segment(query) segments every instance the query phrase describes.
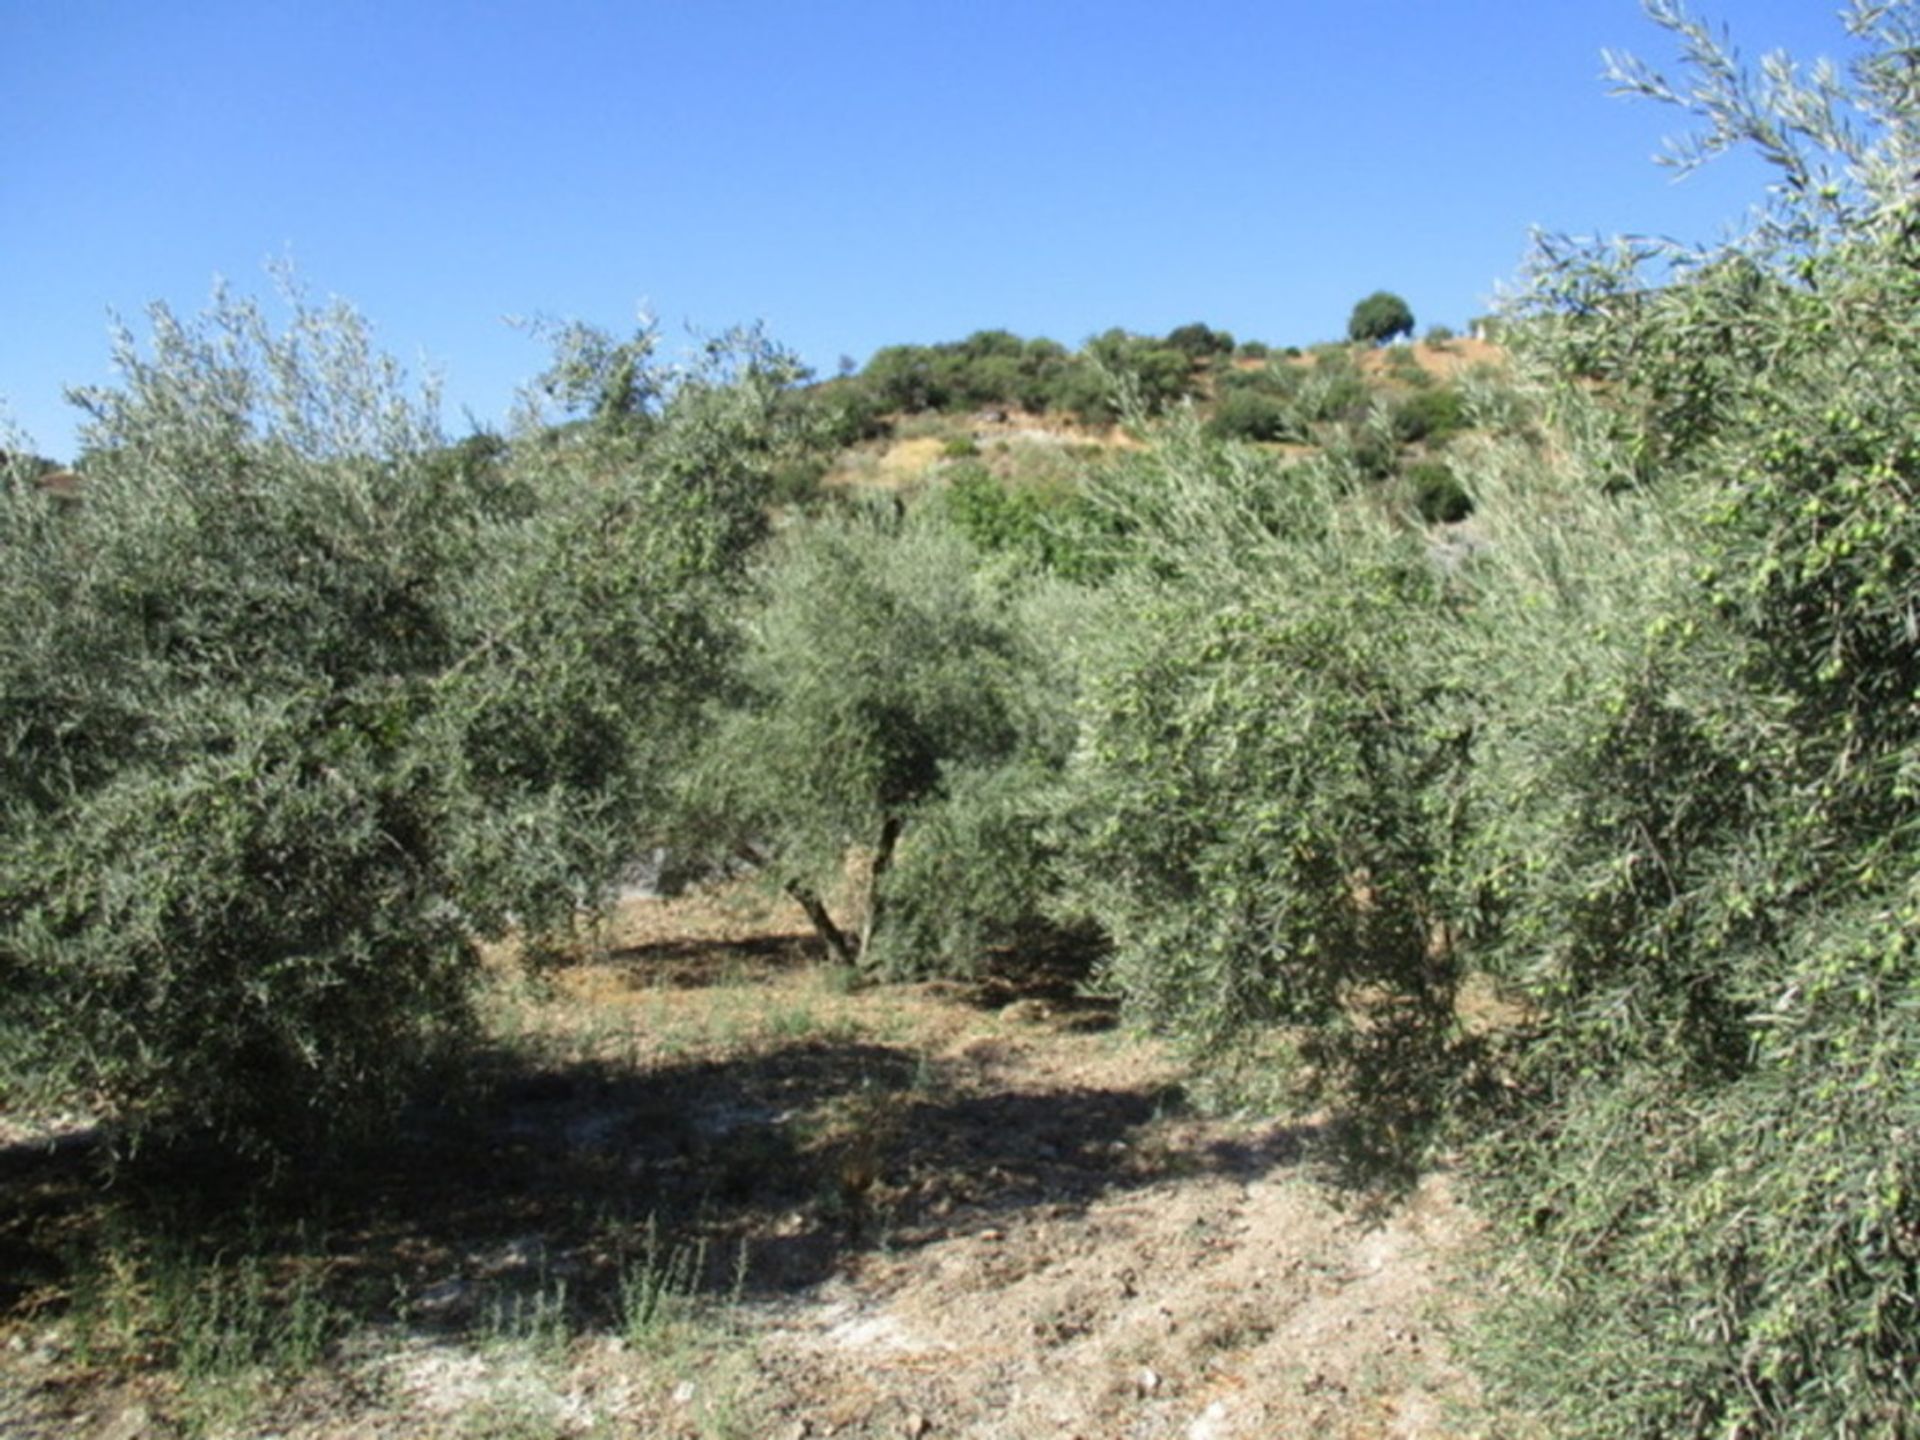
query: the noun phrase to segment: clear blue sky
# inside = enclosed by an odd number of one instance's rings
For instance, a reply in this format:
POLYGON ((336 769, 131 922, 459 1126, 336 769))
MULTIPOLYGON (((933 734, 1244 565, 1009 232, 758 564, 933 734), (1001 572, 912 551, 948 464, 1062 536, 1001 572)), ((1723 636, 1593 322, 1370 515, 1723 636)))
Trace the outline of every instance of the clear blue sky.
MULTIPOLYGON (((541 314, 626 329, 642 302, 675 334, 757 320, 823 372, 890 342, 944 340, 992 326, 1077 343, 1112 324, 1155 334, 1193 319, 1282 345, 1340 336, 1353 301, 1382 286, 1406 296, 1421 324, 1463 325, 1519 265, 1531 226, 1583 233, 1653 232, 1710 240, 1759 193, 1752 168, 1716 169, 1677 186, 1648 160, 1679 116, 1607 97, 1598 77, 1603 46, 1671 58, 1664 38, 1629 0, 1111 0, 1104 3, 764 0, 496 3, 395 0, 0 0, 0 398, 44 454, 71 457, 74 419, 61 387, 105 380, 109 314, 136 323, 150 300, 198 311, 216 279, 268 294, 267 262, 290 256, 311 292, 348 298, 371 319, 383 349, 445 379, 449 429, 502 422, 516 386, 541 369, 542 349, 502 317, 541 314)), ((1706 0, 1751 56, 1781 46, 1806 59, 1842 47, 1834 0, 1706 0)))

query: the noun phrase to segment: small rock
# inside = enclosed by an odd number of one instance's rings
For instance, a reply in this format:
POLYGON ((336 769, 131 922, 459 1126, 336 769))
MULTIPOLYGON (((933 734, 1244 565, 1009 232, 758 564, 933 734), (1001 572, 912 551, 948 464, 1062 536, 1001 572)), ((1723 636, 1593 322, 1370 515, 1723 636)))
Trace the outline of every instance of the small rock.
POLYGON ((97 1432, 104 1440, 145 1440, 155 1434, 153 1417, 144 1404, 134 1403, 119 1413, 102 1429, 97 1432))
POLYGON ((910 1440, 919 1440, 926 1435, 930 1428, 929 1421, 919 1412, 915 1411, 909 1413, 903 1426, 903 1433, 910 1440))
POLYGON ((1141 1398, 1147 1398, 1157 1392, 1161 1384, 1161 1378, 1151 1367, 1142 1367, 1136 1377, 1136 1391, 1141 1398))
POLYGON ((471 1286, 463 1277, 455 1276, 429 1286, 415 1297, 415 1304, 418 1309, 431 1313, 442 1313, 463 1308, 470 1298, 471 1286))
POLYGON ((697 1388, 692 1381, 682 1381, 674 1389, 671 1397, 674 1404, 684 1407, 692 1402, 697 1392, 697 1388))
POLYGON ((979 1232, 979 1238, 985 1241, 996 1242, 1004 1240, 1004 1232, 997 1228, 986 1228, 979 1232))

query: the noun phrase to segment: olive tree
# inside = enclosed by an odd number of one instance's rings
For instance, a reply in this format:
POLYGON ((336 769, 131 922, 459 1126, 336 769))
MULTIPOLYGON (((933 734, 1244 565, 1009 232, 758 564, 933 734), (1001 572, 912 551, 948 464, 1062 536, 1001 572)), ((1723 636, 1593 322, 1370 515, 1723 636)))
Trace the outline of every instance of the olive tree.
POLYGON ((1383 344, 1399 336, 1411 336, 1416 328, 1413 313, 1405 301, 1393 292, 1376 291, 1358 302, 1351 313, 1348 324, 1349 340, 1374 344, 1383 344))
POLYGON ((1462 750, 1437 701, 1442 686, 1427 661, 1431 632, 1444 621, 1442 586, 1418 539, 1394 523, 1329 461, 1289 465, 1243 445, 1210 445, 1190 420, 1102 479, 1093 495, 1134 551, 1100 598, 1101 620, 1087 644, 1075 712, 1078 731, 1056 804, 1067 905, 1097 922, 1112 940, 1104 975, 1138 1017, 1168 1031, 1197 1058, 1218 1065, 1264 1049, 1275 1033, 1293 1037, 1303 1063, 1292 1077, 1321 1099, 1344 1103, 1368 1151, 1413 1150, 1440 1109, 1454 1045, 1455 958, 1446 940, 1445 854, 1462 750))
POLYGON ((88 461, 77 502, 11 483, 0 489, 0 777, 0 1039, 8 1084, 91 1105, 129 1137, 189 1129, 269 1150, 328 1137, 381 1113, 425 1062, 463 1031, 479 939, 564 922, 605 884, 723 647, 720 596, 763 522, 764 439, 785 362, 757 353, 729 372, 678 378, 643 446, 623 427, 447 447, 432 400, 373 350, 367 326, 345 306, 313 307, 293 295, 291 321, 277 330, 257 304, 224 294, 198 319, 155 306, 148 345, 120 333, 117 385, 79 393, 88 461))
MULTIPOLYGON (((1754 76, 1707 25, 1665 2, 1649 8, 1680 42, 1687 79, 1670 85, 1648 66, 1617 62, 1623 87, 1686 106, 1702 128, 1681 158, 1754 147, 1781 177, 1752 234, 1711 251, 1550 245, 1510 335, 1554 382, 1559 454, 1578 456, 1598 495, 1573 508, 1536 493, 1535 536, 1467 570, 1467 615, 1488 621, 1473 668, 1512 687, 1489 695, 1476 743, 1487 800, 1475 840, 1489 915, 1481 955, 1519 1001, 1503 1095, 1474 1154, 1483 1204, 1507 1237, 1480 1355, 1500 1393, 1537 1412, 1556 1435, 1907 1435, 1918 1410, 1920 1180, 1910 1139, 1920 1107, 1920 967, 1915 961, 1916 612, 1920 607, 1916 362, 1911 56, 1920 45, 1920 18, 1910 4, 1851 6, 1852 73, 1770 58, 1754 76), (1565 541, 1571 510, 1647 517, 1575 565, 1518 563, 1565 541)), ((1499 486, 1475 486, 1487 525, 1500 525, 1499 486)))
POLYGON ((1008 777, 1045 769, 1048 747, 1062 738, 1041 658, 1011 608, 979 574, 979 557, 931 505, 904 515, 885 505, 820 517, 780 535, 758 569, 757 594, 745 613, 739 691, 715 713, 714 734, 690 787, 690 803, 710 838, 769 872, 804 907, 826 943, 846 962, 898 970, 970 962, 966 948, 1034 910, 1037 822, 1021 817, 1024 784, 1008 777), (889 931, 916 937, 943 952, 914 955, 889 947, 889 931), (941 870, 952 859, 965 874, 941 870))

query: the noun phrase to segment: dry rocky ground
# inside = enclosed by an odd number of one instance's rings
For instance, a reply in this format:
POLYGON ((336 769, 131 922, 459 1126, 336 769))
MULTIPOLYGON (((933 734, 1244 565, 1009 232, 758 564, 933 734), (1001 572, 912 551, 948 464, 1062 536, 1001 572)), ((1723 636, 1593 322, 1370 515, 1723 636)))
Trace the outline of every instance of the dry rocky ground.
POLYGON ((533 985, 503 979, 489 1018, 498 1042, 466 1104, 416 1115, 383 1144, 263 1197, 229 1176, 163 1174, 100 1191, 81 1138, 53 1149, 20 1135, 0 1155, 0 1434, 15 1438, 243 1435, 309 1440, 385 1437, 966 1437, 1122 1440, 1476 1435, 1472 1388, 1447 1355, 1443 1286, 1475 1226, 1442 1173, 1381 1213, 1360 1210, 1315 1165, 1311 1123, 1203 1116, 1184 1100, 1178 1067, 1060 973, 857 990, 815 957, 792 917, 696 899, 627 902, 593 957, 533 985), (170 1300, 162 1234, 197 1228, 249 1239, 204 1244, 170 1300), (318 1342, 300 1351, 282 1317, 318 1314, 318 1342), (227 1359, 190 1351, 201 1332, 230 1340, 227 1359))

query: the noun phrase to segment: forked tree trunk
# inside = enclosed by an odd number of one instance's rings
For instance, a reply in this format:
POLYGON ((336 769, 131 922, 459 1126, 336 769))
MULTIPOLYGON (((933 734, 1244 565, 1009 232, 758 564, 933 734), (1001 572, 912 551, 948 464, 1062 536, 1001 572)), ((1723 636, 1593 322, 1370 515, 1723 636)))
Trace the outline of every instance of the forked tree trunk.
POLYGON ((883 876, 890 867, 903 823, 899 816, 887 816, 883 823, 878 843, 869 867, 866 888, 866 906, 860 937, 860 959, 865 960, 871 952, 871 941, 880 920, 883 904, 880 887, 883 876))
MULTIPOLYGON (((813 890, 796 880, 789 880, 784 887, 785 891, 801 908, 828 949, 844 964, 857 965, 859 957, 853 939, 835 923, 821 898, 813 890)), ((768 869, 770 859, 749 843, 742 842, 735 845, 735 854, 757 869, 768 869)))
MULTIPOLYGON (((838 926, 818 894, 798 881, 788 881, 785 886, 786 893, 799 905, 826 946, 844 964, 859 966, 867 957, 884 908, 880 884, 890 868, 904 823, 901 817, 889 815, 883 821, 877 843, 867 871, 864 918, 857 938, 838 926)), ((767 868, 768 858, 750 844, 742 843, 734 847, 741 858, 757 868, 767 868)))
MULTIPOLYGON (((826 945, 842 963, 856 967, 860 959, 852 938, 834 922, 824 904, 816 894, 796 881, 789 881, 785 888, 787 892, 801 907, 826 945)), ((861 942, 864 947, 864 935, 861 942)))

